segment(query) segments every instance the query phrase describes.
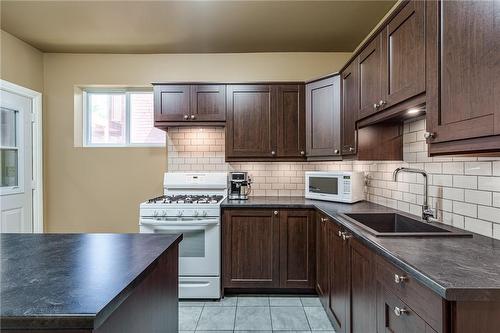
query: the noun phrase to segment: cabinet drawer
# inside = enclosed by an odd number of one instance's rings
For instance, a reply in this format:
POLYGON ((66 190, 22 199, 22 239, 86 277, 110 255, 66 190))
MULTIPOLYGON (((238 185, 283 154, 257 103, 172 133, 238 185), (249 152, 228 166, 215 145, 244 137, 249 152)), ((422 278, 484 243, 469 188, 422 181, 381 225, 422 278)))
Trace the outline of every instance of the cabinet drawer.
POLYGON ((422 318, 438 332, 443 332, 443 318, 445 314, 445 301, 433 292, 419 283, 412 277, 407 274, 402 270, 377 255, 376 260, 376 277, 380 284, 393 293, 416 312, 422 318))
POLYGON ((377 332, 380 333, 430 333, 435 332, 415 311, 393 293, 385 288, 379 283, 377 285, 377 332))

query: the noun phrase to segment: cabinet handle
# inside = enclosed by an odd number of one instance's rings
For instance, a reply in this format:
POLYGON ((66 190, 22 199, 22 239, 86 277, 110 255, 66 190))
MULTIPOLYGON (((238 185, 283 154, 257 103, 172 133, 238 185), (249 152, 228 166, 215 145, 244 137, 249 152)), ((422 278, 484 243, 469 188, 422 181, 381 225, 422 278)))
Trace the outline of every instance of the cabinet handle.
POLYGON ((403 314, 408 314, 409 310, 405 309, 407 308, 401 307, 403 308, 395 307, 394 310, 395 315, 399 317, 400 316, 403 314))
POLYGON ((326 222, 329 221, 325 218, 320 218, 320 221, 322 222, 326 222))
POLYGON ((191 115, 191 119, 194 120, 196 118, 195 115, 191 115))
POLYGON ((335 149, 334 152, 334 154, 339 154, 339 150, 337 149, 335 149))
POLYGON ((272 213, 276 216, 277 216, 279 212, 276 210, 272 213))
POLYGON ((271 155, 275 156, 276 154, 276 152, 275 151, 271 151, 271 155))
POLYGON ((376 102, 373 106, 374 109, 378 109, 379 106, 376 102))
POLYGON ((184 115, 184 119, 186 120, 190 117, 188 115, 184 115))
POLYGON ((402 275, 394 274, 394 282, 398 284, 402 283, 408 280, 408 278, 407 277, 402 275))
POLYGON ((349 151, 352 152, 354 152, 355 149, 353 147, 349 147, 349 151))
POLYGON ((386 101, 380 100, 379 103, 379 107, 385 106, 387 103, 386 101))
POLYGON ((304 156, 305 155, 305 151, 300 151, 300 155, 304 156))
POLYGON ((351 235, 350 235, 345 232, 342 233, 342 238, 344 241, 347 240, 353 236, 351 235))
POLYGON ((434 132, 425 132, 424 134, 424 138, 427 140, 434 139, 436 135, 434 132))
POLYGON ((338 237, 342 238, 342 234, 343 234, 341 230, 339 230, 338 233, 338 237))

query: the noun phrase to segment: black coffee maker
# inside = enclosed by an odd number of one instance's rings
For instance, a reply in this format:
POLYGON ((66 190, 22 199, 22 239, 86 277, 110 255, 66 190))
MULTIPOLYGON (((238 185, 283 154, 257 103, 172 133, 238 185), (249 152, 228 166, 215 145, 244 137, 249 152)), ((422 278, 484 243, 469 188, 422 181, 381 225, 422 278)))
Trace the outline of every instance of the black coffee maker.
POLYGON ((228 199, 237 200, 246 200, 251 191, 251 180, 248 176, 248 172, 229 172, 229 188, 228 199))

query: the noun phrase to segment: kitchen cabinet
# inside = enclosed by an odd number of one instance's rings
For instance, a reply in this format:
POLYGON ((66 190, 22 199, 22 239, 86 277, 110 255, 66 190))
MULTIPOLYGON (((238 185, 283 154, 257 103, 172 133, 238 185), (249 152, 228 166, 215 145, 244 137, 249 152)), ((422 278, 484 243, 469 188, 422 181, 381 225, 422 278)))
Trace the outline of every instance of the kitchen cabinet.
POLYGON ((227 85, 227 92, 226 152, 226 161, 262 160, 301 161, 305 160, 305 139, 304 88, 303 84, 292 84, 286 85, 270 84, 268 85, 227 85))
POLYGON ((330 245, 329 226, 330 223, 325 215, 318 212, 316 224, 317 224, 316 243, 316 290, 319 296, 321 302, 326 309, 329 303, 329 274, 330 252, 329 243, 330 245))
POLYGON ((312 212, 308 210, 239 209, 238 209, 224 210, 223 219, 223 278, 224 288, 247 288, 274 289, 279 288, 313 290, 315 283, 315 225, 312 212))
POLYGON ((358 70, 357 61, 355 58, 341 73, 341 87, 342 105, 341 110, 342 128, 341 133, 342 137, 341 150, 343 156, 350 155, 355 155, 357 151, 356 121, 358 120, 358 105, 359 101, 358 96, 358 70))
POLYGON ((173 84, 154 84, 154 119, 156 127, 183 126, 189 126, 205 124, 213 124, 220 125, 225 121, 226 113, 225 97, 226 93, 226 86, 215 84, 198 85, 192 84, 183 85, 173 84))
POLYGON ((340 79, 337 74, 336 76, 331 77, 312 82, 306 85, 306 141, 307 149, 306 153, 308 157, 314 157, 340 159, 341 148, 340 133, 341 126, 340 123, 340 79))
POLYGON ((428 63, 426 68, 427 86, 427 134, 430 155, 461 153, 472 153, 500 151, 500 68, 499 56, 500 14, 500 1, 428 1, 426 5, 426 19, 427 31, 426 46, 428 63))
POLYGON ((382 83, 382 35, 379 33, 360 53, 357 60, 359 77, 359 107, 358 114, 360 119, 371 115, 379 111, 379 108, 384 106, 379 102, 382 97, 382 91, 381 87, 382 83))
POLYGON ((340 227, 330 222, 329 225, 329 251, 330 255, 329 266, 329 293, 328 312, 333 320, 333 324, 337 333, 347 333, 347 314, 349 298, 349 256, 347 242, 343 239, 344 235, 340 227))

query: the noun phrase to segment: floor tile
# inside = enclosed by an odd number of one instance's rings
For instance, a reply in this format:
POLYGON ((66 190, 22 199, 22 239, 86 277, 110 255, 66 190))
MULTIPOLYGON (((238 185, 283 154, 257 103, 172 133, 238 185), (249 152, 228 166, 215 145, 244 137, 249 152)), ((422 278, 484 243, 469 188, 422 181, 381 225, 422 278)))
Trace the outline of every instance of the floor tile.
POLYGON ((208 301, 203 304, 208 307, 227 306, 231 306, 233 307, 237 305, 237 297, 229 296, 217 301, 208 301))
POLYGON ((312 330, 334 330, 323 308, 321 307, 304 307, 305 312, 310 326, 312 330))
POLYGON ((322 305, 318 297, 301 297, 301 301, 303 306, 306 307, 313 307, 317 306, 321 307, 322 305))
POLYGON ((237 307, 235 326, 235 330, 268 330, 272 329, 271 322, 270 311, 269 307, 237 307))
POLYGON ((273 330, 310 330, 309 326, 303 307, 271 307, 271 317, 273 330))
POLYGON ((269 300, 270 302, 270 306, 302 306, 302 304, 299 297, 270 297, 269 300))
POLYGON ((267 297, 255 297, 249 296, 247 297, 243 296, 239 296, 238 298, 237 305, 240 306, 269 306, 269 298, 267 297))
POLYGON ((204 307, 197 325, 197 330, 233 330, 234 328, 235 317, 236 307, 204 307))
POLYGON ((205 303, 205 301, 192 301, 182 300, 184 301, 179 301, 179 307, 203 307, 205 303))
POLYGON ((202 311, 203 307, 180 307, 179 310, 179 330, 187 330, 185 331, 195 330, 202 311))

